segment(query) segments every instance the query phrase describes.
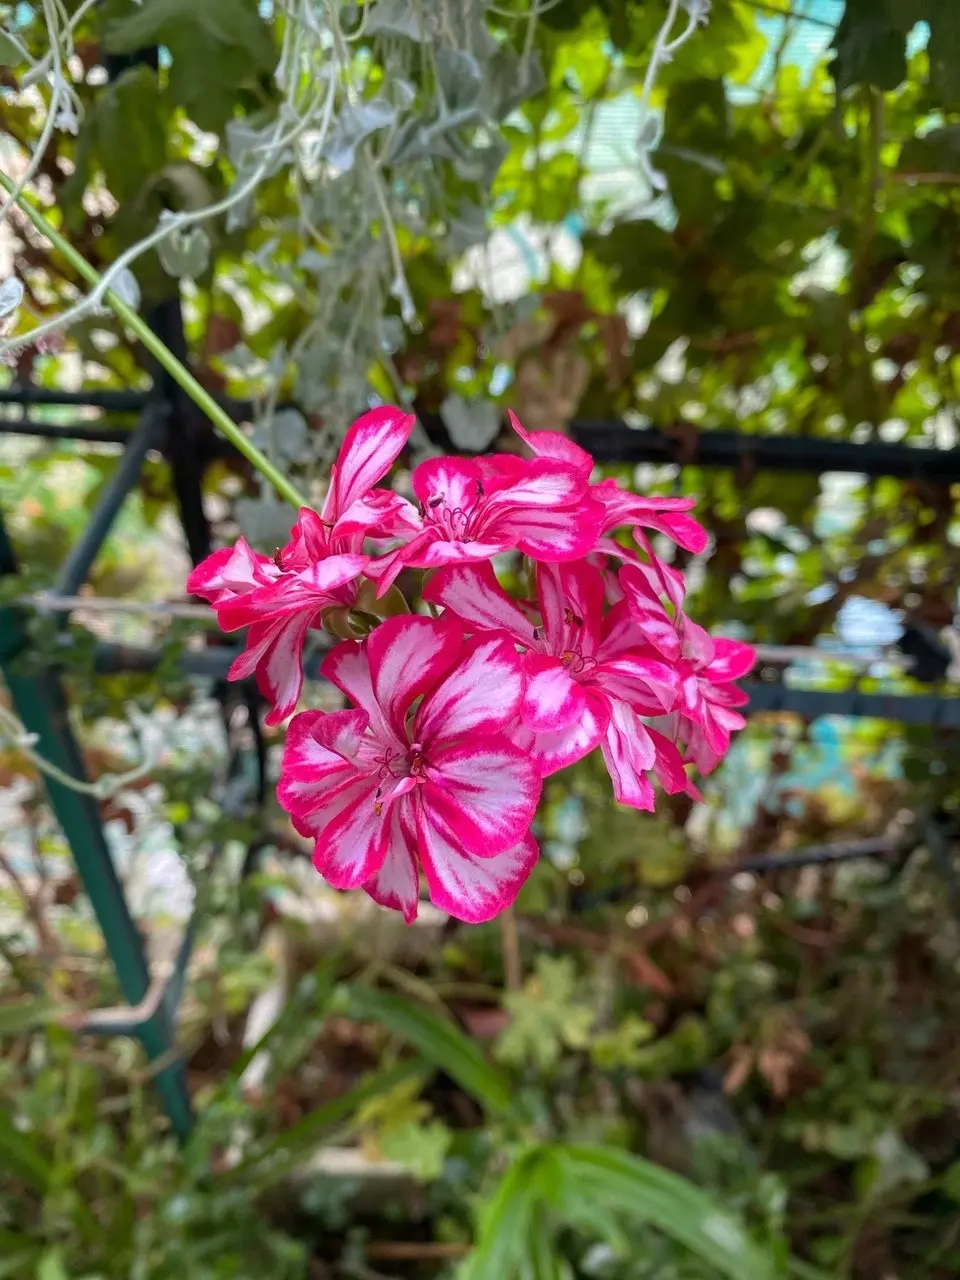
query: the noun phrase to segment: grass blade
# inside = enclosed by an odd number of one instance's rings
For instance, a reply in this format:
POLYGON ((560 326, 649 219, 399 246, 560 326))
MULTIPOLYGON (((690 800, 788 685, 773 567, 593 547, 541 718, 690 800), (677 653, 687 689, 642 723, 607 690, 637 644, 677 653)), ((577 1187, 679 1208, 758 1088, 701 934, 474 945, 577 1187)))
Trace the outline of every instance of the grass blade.
POLYGON ((487 1059, 477 1044, 450 1020, 402 996, 366 987, 347 987, 345 1012, 351 1017, 378 1022, 405 1040, 430 1064, 441 1069, 490 1113, 501 1114, 509 1110, 512 1103, 511 1087, 506 1076, 487 1059))
POLYGON ((709 1196, 686 1179, 644 1159, 618 1149, 584 1145, 568 1145, 551 1148, 566 1171, 565 1190, 571 1204, 582 1210, 586 1201, 595 1200, 603 1209, 649 1223, 689 1249, 731 1280, 774 1280, 776 1272, 772 1261, 756 1246, 740 1223, 709 1196))

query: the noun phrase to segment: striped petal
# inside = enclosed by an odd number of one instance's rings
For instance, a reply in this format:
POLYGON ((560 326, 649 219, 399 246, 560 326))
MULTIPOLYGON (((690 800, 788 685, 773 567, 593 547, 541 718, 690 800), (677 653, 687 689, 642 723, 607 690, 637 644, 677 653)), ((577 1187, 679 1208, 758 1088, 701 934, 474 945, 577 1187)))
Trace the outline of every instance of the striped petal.
POLYGON ((324 504, 323 517, 333 523, 385 476, 406 444, 415 424, 415 416, 392 406, 380 406, 357 419, 346 433, 333 469, 330 487, 324 504))
POLYGON ((438 569, 427 581, 422 594, 424 600, 447 609, 458 617, 472 630, 504 630, 523 646, 530 647, 533 643, 533 624, 501 587, 491 564, 487 562, 481 564, 448 566, 438 569))
POLYGON ((343 890, 357 888, 377 874, 386 856, 392 824, 391 809, 384 809, 377 797, 378 785, 376 777, 365 779, 349 803, 343 804, 338 813, 317 834, 313 858, 314 866, 332 887, 343 890))
POLYGON ((532 652, 526 655, 524 662, 526 678, 521 715, 524 722, 536 732, 556 732, 568 729, 582 718, 586 709, 586 694, 559 658, 532 652))
POLYGON ((508 849, 492 857, 477 857, 464 850, 431 825, 425 814, 421 811, 419 823, 419 852, 432 903, 455 919, 474 924, 489 921, 511 905, 536 864, 539 852, 533 837, 528 834, 508 849))
POLYGON ((371 674, 374 696, 396 736, 404 739, 406 719, 414 700, 435 687, 462 659, 463 627, 452 615, 437 619, 406 615, 387 619, 366 640, 366 652, 371 674))
POLYGON ((651 736, 637 715, 622 702, 614 701, 611 706, 611 714, 601 749, 613 786, 614 797, 620 803, 642 810, 653 812, 655 803, 655 791, 647 774, 656 764, 656 750, 651 736))
POLYGON ((417 839, 415 827, 405 805, 397 804, 392 808, 387 850, 383 863, 377 873, 362 886, 366 893, 381 906, 402 912, 406 923, 410 924, 417 917, 420 891, 419 869, 416 857, 417 839))
POLYGON ((502 633, 476 635, 463 646, 454 669, 424 699, 417 711, 414 722, 414 737, 426 747, 432 743, 441 743, 470 734, 488 735, 501 730, 516 717, 524 691, 524 671, 512 640, 502 633))
POLYGON ((492 856, 511 847, 527 833, 534 816, 542 788, 539 771, 534 760, 502 737, 475 737, 468 743, 433 748, 429 754, 425 783, 420 789, 422 806, 427 820, 458 846, 482 858, 492 856))

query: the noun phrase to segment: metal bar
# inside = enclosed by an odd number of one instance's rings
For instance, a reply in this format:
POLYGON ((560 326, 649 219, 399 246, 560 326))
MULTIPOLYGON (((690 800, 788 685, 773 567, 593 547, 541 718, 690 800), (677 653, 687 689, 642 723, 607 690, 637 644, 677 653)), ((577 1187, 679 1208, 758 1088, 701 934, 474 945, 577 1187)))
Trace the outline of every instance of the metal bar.
POLYGON ((960 729, 960 696, 904 695, 864 692, 857 689, 825 692, 791 688, 779 683, 744 682, 743 687, 751 699, 744 709, 745 714, 754 715, 766 712, 791 712, 810 720, 829 715, 856 718, 876 718, 904 724, 960 729))
POLYGON ((0 418, 0 435, 13 435, 46 439, 96 443, 128 443, 132 434, 132 428, 105 424, 101 426, 93 422, 89 424, 59 425, 37 422, 29 420, 9 421, 0 418))
POLYGON ((654 428, 634 429, 621 422, 578 418, 570 424, 571 437, 599 462, 649 462, 721 468, 754 467, 759 470, 815 473, 840 472, 930 481, 946 484, 960 481, 960 450, 944 450, 877 443, 859 443, 794 436, 757 435, 719 430, 688 431, 673 436, 654 428))
POLYGON ((54 589, 56 594, 75 595, 84 582, 124 501, 137 482, 147 453, 161 444, 164 421, 164 411, 161 405, 150 405, 144 410, 140 423, 131 434, 126 448, 116 469, 106 483, 85 530, 68 555, 61 569, 54 589))
MULTIPOLYGON (((130 1006, 139 1006, 150 990, 151 982, 142 940, 131 914, 103 832, 98 806, 93 798, 51 778, 44 779, 50 806, 70 847, 77 870, 98 921, 123 997, 130 1006)), ((73 779, 84 780, 83 759, 69 725, 64 691, 56 673, 50 669, 41 676, 18 673, 16 659, 26 640, 17 612, 8 607, 0 609, 0 665, 15 712, 28 731, 37 735, 36 749, 46 759, 73 779)), ((154 1078, 162 1103, 177 1136, 185 1139, 193 1124, 184 1064, 173 1057, 174 1041, 173 1019, 165 999, 137 1031, 149 1060, 164 1059, 154 1078)), ((0 576, 16 572, 16 561, 5 529, 0 519, 0 576)))
POLYGON ((119 412, 137 413, 143 409, 148 399, 147 393, 124 390, 103 389, 99 390, 92 389, 73 392, 22 385, 0 389, 0 404, 11 404, 25 407, 38 406, 65 406, 92 407, 119 412))

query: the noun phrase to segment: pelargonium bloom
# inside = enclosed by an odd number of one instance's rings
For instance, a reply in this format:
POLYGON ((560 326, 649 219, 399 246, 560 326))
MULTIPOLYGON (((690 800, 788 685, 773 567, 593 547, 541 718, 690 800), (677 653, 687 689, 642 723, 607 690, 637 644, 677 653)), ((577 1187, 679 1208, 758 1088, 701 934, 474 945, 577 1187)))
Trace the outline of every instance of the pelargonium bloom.
MULTIPOLYGON (((654 530, 663 534, 688 551, 698 554, 704 551, 708 542, 708 536, 702 526, 688 514, 695 504, 692 498, 650 497, 640 496, 619 487, 612 478, 589 485, 589 497, 603 506, 604 512, 600 534, 605 535, 622 526, 654 530)), ((548 431, 527 432, 511 410, 508 417, 514 430, 539 459, 550 459, 574 469, 587 484, 594 466, 593 457, 566 436, 548 431)), ((625 559, 636 557, 609 538, 600 537, 597 548, 625 559)))
POLYGON ((416 916, 421 868, 434 904, 456 918, 474 923, 490 919, 513 901, 537 859, 539 849, 529 832, 542 788, 537 766, 503 732, 515 720, 523 693, 522 663, 511 640, 500 632, 465 639, 463 626, 450 615, 438 620, 407 616, 386 620, 362 642, 347 641, 330 651, 321 672, 350 698, 356 709, 333 713, 305 711, 295 717, 288 729, 278 796, 300 833, 315 840, 314 865, 330 884, 339 889, 362 887, 376 902, 401 910, 408 922, 416 916))
POLYGON ((537 587, 541 620, 537 626, 523 609, 503 591, 489 565, 445 568, 433 575, 424 591, 424 598, 451 611, 478 633, 491 629, 507 632, 523 649, 526 683, 515 740, 531 749, 544 777, 580 759, 600 745, 619 802, 652 811, 655 794, 648 774, 654 773, 669 793, 690 789, 678 751, 665 737, 645 725, 640 716, 662 716, 675 706, 679 690, 675 670, 650 650, 624 603, 603 614, 604 584, 602 573, 583 562, 537 566, 537 587))
POLYGON ((302 507, 287 545, 270 558, 253 552, 242 537, 233 548, 219 549, 196 567, 187 580, 187 590, 208 600, 216 610, 221 628, 228 632, 248 628, 245 651, 231 666, 227 678, 240 681, 255 673, 259 689, 273 705, 265 721, 276 725, 294 711, 303 688, 302 653, 307 631, 320 625, 321 614, 330 607, 352 608, 370 558, 362 554, 365 540, 395 536, 403 527, 405 504, 400 495, 373 487, 384 477, 407 442, 416 419, 389 406, 370 411, 355 422, 345 436, 321 513, 302 507))
POLYGON ((673 736, 684 744, 686 757, 705 776, 712 772, 729 749, 733 733, 745 726, 745 718, 735 709, 745 705, 750 699, 734 682, 749 674, 756 661, 756 650, 748 644, 723 637, 712 637, 701 627, 684 617, 681 622, 682 656, 676 667, 680 683, 680 697, 669 728, 673 736))
POLYGON ((589 496, 587 479, 575 468, 548 458, 528 460, 502 455, 479 459, 430 458, 418 465, 411 479, 418 507, 408 505, 407 522, 416 531, 396 550, 379 559, 371 570, 384 593, 404 567, 435 568, 445 565, 482 562, 504 552, 517 550, 534 560, 555 562, 581 558, 594 548, 604 516, 604 507, 589 496))

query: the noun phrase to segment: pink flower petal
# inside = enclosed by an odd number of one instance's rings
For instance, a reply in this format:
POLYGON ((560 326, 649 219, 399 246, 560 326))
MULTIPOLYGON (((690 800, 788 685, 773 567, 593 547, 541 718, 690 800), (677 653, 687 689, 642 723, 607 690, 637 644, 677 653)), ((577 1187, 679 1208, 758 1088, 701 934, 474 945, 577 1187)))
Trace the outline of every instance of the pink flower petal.
POLYGON ((523 475, 512 484, 489 495, 484 503, 486 520, 533 509, 551 509, 559 506, 570 507, 581 503, 585 496, 584 478, 576 469, 548 458, 540 458, 526 463, 523 475))
POLYGON ((605 588, 602 574, 585 560, 559 564, 539 564, 537 570, 537 587, 546 638, 550 652, 558 655, 568 650, 585 657, 593 657, 600 641, 605 588))
POLYGON ((476 507, 482 491, 482 474, 477 462, 472 459, 436 457, 426 459, 414 469, 411 479, 412 488, 416 498, 429 511, 441 506, 452 510, 457 509, 466 514, 476 507))
POLYGON ((611 707, 611 715, 601 749, 613 786, 614 797, 618 802, 638 809, 653 812, 655 803, 655 792, 647 774, 656 764, 656 749, 650 734, 637 715, 622 702, 614 701, 611 707))
POLYGON ((578 723, 585 714, 587 702, 585 692, 559 658, 530 651, 525 658, 526 686, 524 691, 521 718, 535 732, 561 732, 578 723))
POLYGON ((368 720, 366 714, 359 710, 348 710, 330 713, 312 710, 299 713, 291 721, 286 731, 281 768, 281 778, 296 778, 320 784, 325 777, 343 770, 346 765, 354 770, 368 720))
POLYGON ((533 736, 529 749, 537 760, 542 777, 546 777, 583 759, 602 742, 610 716, 609 702, 595 691, 587 689, 584 709, 580 719, 564 730, 550 733, 538 733, 533 736))
POLYGON ((512 846, 526 834, 533 819, 542 788, 539 771, 534 760, 500 736, 485 738, 477 736, 469 742, 433 747, 427 760, 426 783, 420 788, 421 800, 428 822, 442 829, 450 840, 480 857, 490 857, 512 846))
POLYGON ((551 458, 574 468, 581 476, 584 481, 588 480, 594 468, 594 461, 592 456, 564 435, 547 431, 527 432, 511 409, 507 411, 511 425, 516 433, 538 457, 551 458))
POLYGON ((321 783, 309 782, 299 778, 282 776, 277 786, 277 795, 280 805, 290 816, 295 829, 304 837, 316 841, 330 823, 345 811, 352 809, 369 797, 372 782, 369 775, 361 775, 345 765, 341 773, 328 775, 321 783))
POLYGON ((438 619, 407 615, 387 619, 371 633, 366 642, 366 651, 371 673, 374 696, 397 737, 404 739, 407 716, 414 700, 433 688, 461 661, 463 644, 463 626, 451 615, 438 619))
POLYGON ((414 722, 414 737, 427 748, 432 743, 440 743, 469 734, 488 735, 499 731, 516 717, 524 691, 524 671, 512 640, 502 633, 476 635, 463 646, 455 667, 424 699, 417 711, 414 722))
POLYGON ((410 924, 417 917, 420 891, 419 871, 416 857, 417 839, 415 825, 411 830, 405 806, 396 805, 392 808, 387 852, 384 861, 378 872, 362 886, 365 892, 381 906, 402 912, 406 923, 410 924))
POLYGON ((533 625, 518 606, 501 587, 492 566, 488 562, 474 565, 446 566, 435 571, 425 585, 422 595, 424 600, 449 610, 473 630, 504 630, 526 648, 533 644, 533 625))
POLYGON ((367 716, 372 734, 379 740, 397 750, 406 750, 407 742, 406 735, 399 736, 388 721, 374 693, 370 665, 366 649, 367 641, 345 641, 335 646, 326 656, 320 666, 320 674, 343 692, 367 716))
POLYGON ((274 706, 264 718, 267 725, 278 724, 295 710, 303 686, 302 649, 313 615, 309 613, 300 613, 255 623, 248 630, 246 651, 235 660, 228 671, 228 679, 232 681, 245 679, 255 672, 258 688, 274 706))
POLYGON ((313 858, 314 866, 331 886, 338 889, 355 889, 377 874, 386 856, 392 824, 390 809, 385 811, 377 797, 378 781, 374 778, 365 780, 355 799, 347 805, 318 833, 313 858))
POLYGON ((415 424, 415 416, 392 406, 380 406, 357 419, 346 433, 338 455, 322 515, 332 523, 385 476, 406 444, 415 424))
POLYGON ((368 556, 352 554, 331 556, 298 572, 285 573, 274 582, 218 605, 218 620, 222 629, 229 632, 250 625, 255 621, 305 611, 312 617, 334 600, 332 593, 342 586, 355 580, 368 564, 368 556))
POLYGON ((422 810, 419 816, 419 853, 433 904, 454 918, 469 923, 483 923, 493 918, 513 903, 537 861, 539 850, 532 836, 528 834, 508 849, 491 857, 477 857, 459 847, 430 825, 427 815, 422 810))
POLYGON ((222 548, 214 552, 192 571, 187 580, 186 588, 189 593, 200 596, 215 604, 249 593, 260 587, 268 585, 279 576, 280 571, 270 559, 253 551, 244 539, 240 538, 233 548, 222 548))
POLYGON ((439 568, 444 566, 489 561, 492 557, 513 549, 513 544, 506 538, 499 541, 488 540, 464 542, 456 540, 444 540, 438 539, 428 542, 414 554, 407 557, 407 562, 411 567, 426 568, 439 568))
POLYGON ((725 683, 737 680, 747 675, 756 663, 756 651, 750 645, 721 637, 713 637, 715 655, 703 672, 704 676, 713 683, 725 683))
POLYGON ((496 534, 525 554, 536 560, 554 561, 578 560, 589 554, 594 548, 600 527, 602 507, 586 499, 575 509, 550 510, 530 508, 505 515, 496 521, 496 534))
POLYGON ((678 680, 676 669, 655 657, 638 652, 626 652, 601 662, 590 674, 590 681, 612 697, 628 703, 643 714, 659 714, 671 711, 677 702, 678 680))

